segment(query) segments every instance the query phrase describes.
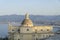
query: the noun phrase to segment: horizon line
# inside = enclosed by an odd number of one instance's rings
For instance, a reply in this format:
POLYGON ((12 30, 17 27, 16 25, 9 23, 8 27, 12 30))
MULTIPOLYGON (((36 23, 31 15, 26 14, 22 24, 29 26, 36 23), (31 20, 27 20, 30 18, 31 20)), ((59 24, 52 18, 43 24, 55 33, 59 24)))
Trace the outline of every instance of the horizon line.
MULTIPOLYGON (((58 15, 48 15, 36 14, 28 14, 31 15, 35 15, 46 16, 60 16, 58 15)), ((5 15, 0 15, 1 16, 5 16, 16 15, 26 15, 24 14, 5 14, 7 15, 3 14, 5 15)))

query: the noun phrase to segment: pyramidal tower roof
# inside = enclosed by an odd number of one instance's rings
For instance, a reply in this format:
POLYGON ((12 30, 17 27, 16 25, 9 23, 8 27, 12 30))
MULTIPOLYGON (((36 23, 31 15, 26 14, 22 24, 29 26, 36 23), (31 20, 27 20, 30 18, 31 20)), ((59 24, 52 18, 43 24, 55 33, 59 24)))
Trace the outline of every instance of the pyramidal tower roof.
POLYGON ((25 14, 25 18, 22 22, 21 25, 23 26, 27 26, 32 27, 33 25, 32 20, 30 20, 29 15, 28 13, 25 14))

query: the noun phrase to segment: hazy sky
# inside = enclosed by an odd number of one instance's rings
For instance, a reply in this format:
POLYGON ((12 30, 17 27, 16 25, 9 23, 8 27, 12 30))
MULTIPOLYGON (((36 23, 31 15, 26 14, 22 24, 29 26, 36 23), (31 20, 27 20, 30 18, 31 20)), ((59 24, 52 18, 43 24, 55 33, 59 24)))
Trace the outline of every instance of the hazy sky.
POLYGON ((0 15, 7 15, 16 14, 21 15, 26 13, 27 11, 29 14, 40 15, 60 15, 60 0, 0 0, 0 15))

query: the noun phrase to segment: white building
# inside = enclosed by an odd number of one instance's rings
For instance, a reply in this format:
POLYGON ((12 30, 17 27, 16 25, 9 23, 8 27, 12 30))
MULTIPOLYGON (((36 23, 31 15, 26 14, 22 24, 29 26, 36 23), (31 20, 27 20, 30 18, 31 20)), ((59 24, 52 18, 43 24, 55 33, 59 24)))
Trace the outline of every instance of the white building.
POLYGON ((54 35, 52 31, 53 29, 53 27, 51 26, 42 26, 44 25, 40 26, 34 26, 32 20, 30 19, 28 13, 27 15, 26 13, 25 18, 22 22, 20 26, 14 26, 9 24, 8 30, 9 32, 8 31, 9 36, 9 40, 39 40, 45 38, 47 38, 53 35, 54 35))

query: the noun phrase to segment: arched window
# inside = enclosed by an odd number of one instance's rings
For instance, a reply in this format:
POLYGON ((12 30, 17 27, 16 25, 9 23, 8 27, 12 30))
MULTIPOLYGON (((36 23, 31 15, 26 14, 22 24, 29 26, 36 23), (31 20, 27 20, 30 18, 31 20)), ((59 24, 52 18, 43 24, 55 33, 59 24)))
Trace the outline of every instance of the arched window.
POLYGON ((49 31, 49 29, 46 30, 49 31))
POLYGON ((11 30, 14 31, 14 29, 11 30))
POLYGON ((35 29, 35 33, 37 33, 37 29, 35 29))
POLYGON ((26 30, 29 31, 29 29, 26 30))
POLYGON ((17 30, 20 31, 20 29, 17 30))
POLYGON ((38 40, 38 38, 34 38, 34 40, 38 40))
POLYGON ((19 34, 20 33, 20 29, 18 29, 19 34))
POLYGON ((43 31, 43 29, 40 30, 43 31))
POLYGON ((18 40, 20 40, 19 38, 18 40))

